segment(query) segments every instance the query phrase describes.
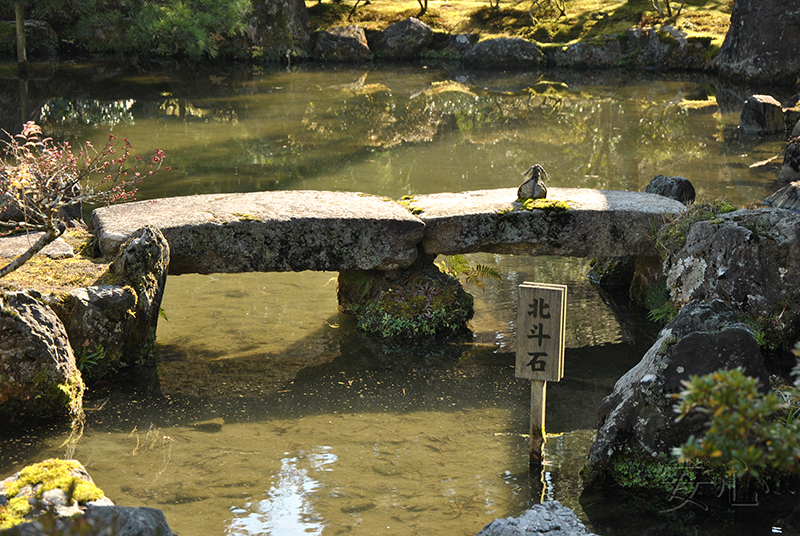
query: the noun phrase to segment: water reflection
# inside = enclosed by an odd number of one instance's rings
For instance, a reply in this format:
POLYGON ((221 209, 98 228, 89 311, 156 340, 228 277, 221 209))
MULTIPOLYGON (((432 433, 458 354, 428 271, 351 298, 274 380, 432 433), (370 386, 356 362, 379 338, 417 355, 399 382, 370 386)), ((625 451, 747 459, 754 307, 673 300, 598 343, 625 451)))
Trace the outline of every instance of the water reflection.
POLYGON ((253 536, 267 534, 278 536, 293 536, 302 533, 320 535, 324 527, 323 520, 314 510, 312 495, 320 489, 321 484, 309 476, 309 471, 332 470, 323 466, 335 462, 337 458, 330 447, 318 447, 319 452, 310 454, 307 458, 310 468, 300 468, 298 464, 300 460, 306 461, 306 455, 302 451, 295 457, 281 459, 282 465, 276 481, 267 493, 268 497, 254 506, 250 503, 245 503, 243 507, 231 507, 231 512, 238 516, 232 520, 225 534, 253 536))

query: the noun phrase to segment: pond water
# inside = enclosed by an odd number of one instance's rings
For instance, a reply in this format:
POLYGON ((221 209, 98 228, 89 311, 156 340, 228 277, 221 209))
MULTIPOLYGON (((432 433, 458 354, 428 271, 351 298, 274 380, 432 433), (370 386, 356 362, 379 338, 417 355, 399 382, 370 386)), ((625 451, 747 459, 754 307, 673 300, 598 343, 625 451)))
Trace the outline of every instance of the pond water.
MULTIPOLYGON (((468 341, 419 355, 386 357, 354 335, 353 321, 337 312, 336 273, 182 275, 169 277, 158 332, 159 360, 146 377, 89 385, 85 430, 73 451, 107 495, 119 504, 152 506, 164 511, 173 530, 183 535, 408 534, 472 535, 495 517, 515 515, 542 499, 559 499, 601 534, 642 534, 625 515, 601 515, 608 497, 583 497, 578 473, 594 433, 597 406, 613 385, 646 352, 655 331, 640 311, 608 303, 588 282, 589 259, 475 254, 468 260, 497 268, 503 278, 473 289, 477 307, 468 341), (566 378, 548 386, 546 468, 531 476, 527 467, 528 382, 513 377, 517 286, 526 281, 568 284, 566 378)), ((774 191, 785 139, 741 137, 736 128, 742 101, 752 89, 726 85, 711 77, 613 72, 474 73, 437 67, 226 69, 147 73, 101 66, 65 64, 57 69, 34 68, 30 80, 0 79, 0 124, 13 133, 23 118, 36 120, 54 138, 103 144, 109 132, 128 138, 136 150, 164 149, 172 169, 142 183, 138 199, 204 193, 290 189, 347 190, 388 196, 517 186, 527 167, 541 162, 553 186, 640 190, 657 174, 687 176, 704 199, 724 198, 738 206, 759 201, 774 191)), ((66 428, 0 434, 0 476, 47 457, 65 455, 66 428)), ((693 516, 694 528, 721 530, 739 518, 704 520, 693 516)), ((773 522, 768 517, 752 530, 770 532, 773 522)))

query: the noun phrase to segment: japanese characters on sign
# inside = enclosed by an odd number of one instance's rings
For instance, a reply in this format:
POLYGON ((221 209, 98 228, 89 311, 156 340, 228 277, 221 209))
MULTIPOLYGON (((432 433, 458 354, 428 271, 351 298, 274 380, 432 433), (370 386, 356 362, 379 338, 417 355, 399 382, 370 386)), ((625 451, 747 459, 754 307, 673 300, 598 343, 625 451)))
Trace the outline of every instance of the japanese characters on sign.
POLYGON ((559 381, 563 376, 566 300, 567 286, 524 282, 519 288, 519 304, 517 320, 517 345, 516 376, 541 381, 559 381))

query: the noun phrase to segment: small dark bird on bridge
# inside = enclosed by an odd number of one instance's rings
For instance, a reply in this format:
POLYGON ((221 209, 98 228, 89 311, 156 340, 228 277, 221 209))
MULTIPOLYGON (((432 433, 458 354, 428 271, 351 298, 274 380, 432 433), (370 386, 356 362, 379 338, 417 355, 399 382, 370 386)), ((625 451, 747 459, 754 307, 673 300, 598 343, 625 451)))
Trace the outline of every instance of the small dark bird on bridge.
POLYGON ((536 164, 528 169, 523 175, 524 181, 520 186, 518 190, 518 199, 525 199, 531 198, 535 199, 542 199, 546 198, 547 190, 542 178, 547 178, 549 181, 549 176, 540 164, 536 164))

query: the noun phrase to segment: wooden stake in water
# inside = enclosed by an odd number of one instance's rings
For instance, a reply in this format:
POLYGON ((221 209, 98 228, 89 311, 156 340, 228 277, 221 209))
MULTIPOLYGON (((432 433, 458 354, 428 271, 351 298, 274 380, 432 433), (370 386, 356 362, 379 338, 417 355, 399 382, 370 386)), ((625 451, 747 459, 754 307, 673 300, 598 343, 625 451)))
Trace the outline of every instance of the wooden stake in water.
POLYGON ((546 381, 559 381, 563 377, 566 299, 566 286, 541 284, 525 282, 519 288, 519 303, 517 321, 517 341, 516 376, 531 379, 530 465, 541 466, 543 462, 543 448, 545 441, 546 381))

